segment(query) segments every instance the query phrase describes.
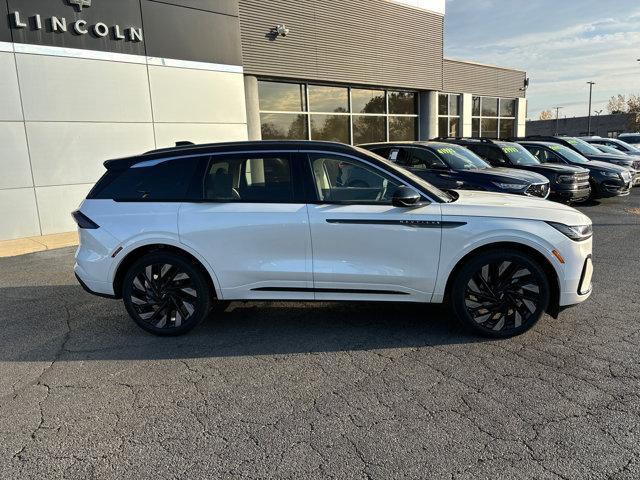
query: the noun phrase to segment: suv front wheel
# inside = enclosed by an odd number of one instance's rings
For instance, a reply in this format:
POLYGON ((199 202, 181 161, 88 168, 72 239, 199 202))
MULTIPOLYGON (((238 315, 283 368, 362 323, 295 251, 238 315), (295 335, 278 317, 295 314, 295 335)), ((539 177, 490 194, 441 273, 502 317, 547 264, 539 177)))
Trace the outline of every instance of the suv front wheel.
POLYGON ((464 326, 481 335, 492 337, 508 337, 520 334, 531 328, 542 316, 548 307, 550 296, 550 286, 544 271, 537 261, 529 256, 517 251, 490 251, 479 255, 469 260, 454 279, 451 292, 451 304, 455 314, 464 326))
POLYGON ((190 261, 176 254, 163 252, 147 254, 135 262, 125 274, 123 286, 123 298, 125 306, 130 316, 141 328, 156 335, 167 336, 181 335, 189 331, 204 319, 212 308, 212 293, 205 276, 201 270, 190 261))

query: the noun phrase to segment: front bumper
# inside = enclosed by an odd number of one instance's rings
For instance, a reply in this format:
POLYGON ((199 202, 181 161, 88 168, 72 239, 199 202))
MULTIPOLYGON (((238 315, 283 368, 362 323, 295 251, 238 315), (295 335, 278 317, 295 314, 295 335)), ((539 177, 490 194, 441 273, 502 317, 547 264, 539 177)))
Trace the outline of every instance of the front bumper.
POLYGON ((575 203, 587 200, 591 195, 591 187, 587 184, 586 186, 582 186, 578 187, 574 186, 569 186, 557 187, 553 189, 551 193, 550 198, 560 200, 566 202, 575 203))
POLYGON ((564 266, 564 274, 560 284, 561 288, 560 294, 559 305, 562 308, 580 303, 588 299, 592 292, 592 269, 593 265, 592 252, 592 238, 581 242, 576 242, 569 240, 562 245, 558 249, 566 262, 564 266))
POLYGON ((629 195, 633 185, 633 181, 624 181, 621 179, 618 180, 614 179, 608 179, 601 182, 598 186, 598 195, 601 197, 609 197, 629 195))

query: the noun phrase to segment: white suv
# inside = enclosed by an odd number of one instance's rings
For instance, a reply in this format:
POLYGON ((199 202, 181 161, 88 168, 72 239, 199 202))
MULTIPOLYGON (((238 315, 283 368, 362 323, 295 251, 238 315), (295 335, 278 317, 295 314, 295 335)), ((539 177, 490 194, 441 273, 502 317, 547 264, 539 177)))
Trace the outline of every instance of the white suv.
POLYGON ((592 228, 590 219, 572 208, 542 199, 504 194, 466 191, 443 192, 413 174, 366 150, 341 144, 302 142, 249 142, 177 147, 104 163, 107 171, 74 215, 79 226, 81 243, 76 255, 75 273, 83 287, 91 293, 112 298, 122 298, 132 319, 145 330, 160 335, 185 334, 213 310, 221 311, 230 300, 373 301, 440 303, 448 301, 460 322, 481 334, 502 337, 523 333, 546 312, 556 317, 562 308, 586 300, 591 293, 592 261, 592 228))

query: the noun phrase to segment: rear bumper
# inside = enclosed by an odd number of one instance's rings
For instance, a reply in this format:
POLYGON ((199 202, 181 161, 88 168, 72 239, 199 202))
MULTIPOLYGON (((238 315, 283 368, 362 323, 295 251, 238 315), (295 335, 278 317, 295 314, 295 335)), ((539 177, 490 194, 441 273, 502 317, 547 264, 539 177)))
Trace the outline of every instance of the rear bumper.
POLYGON ((84 290, 88 293, 99 297, 111 299, 117 299, 118 297, 112 294, 107 294, 98 292, 94 290, 85 283, 76 272, 75 276, 78 282, 84 290))

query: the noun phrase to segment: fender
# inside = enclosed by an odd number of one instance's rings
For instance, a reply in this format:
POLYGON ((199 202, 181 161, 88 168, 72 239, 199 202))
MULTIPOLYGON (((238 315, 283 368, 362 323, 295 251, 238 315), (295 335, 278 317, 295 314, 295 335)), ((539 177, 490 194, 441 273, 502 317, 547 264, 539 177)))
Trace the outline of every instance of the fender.
POLYGON ((522 231, 510 229, 502 229, 498 230, 489 230, 480 233, 475 237, 466 242, 463 246, 455 251, 452 255, 448 255, 445 251, 446 240, 443 236, 443 245, 441 253, 439 272, 434 292, 431 301, 435 303, 439 303, 443 301, 446 287, 450 276, 454 269, 465 256, 474 251, 492 244, 507 243, 514 243, 529 247, 535 250, 546 258, 555 271, 558 278, 564 278, 564 266, 558 262, 552 252, 556 247, 544 238, 531 232, 529 236, 523 236, 522 231))
POLYGON ((177 235, 172 235, 167 233, 153 232, 153 234, 144 234, 133 237, 120 245, 122 249, 117 256, 119 261, 113 263, 109 272, 109 281, 113 284, 117 272, 124 259, 132 252, 138 248, 150 245, 167 245, 187 252, 199 261, 208 273, 214 285, 216 295, 219 300, 224 300, 220 283, 218 278, 213 268, 205 258, 195 250, 178 240, 177 235))

